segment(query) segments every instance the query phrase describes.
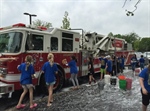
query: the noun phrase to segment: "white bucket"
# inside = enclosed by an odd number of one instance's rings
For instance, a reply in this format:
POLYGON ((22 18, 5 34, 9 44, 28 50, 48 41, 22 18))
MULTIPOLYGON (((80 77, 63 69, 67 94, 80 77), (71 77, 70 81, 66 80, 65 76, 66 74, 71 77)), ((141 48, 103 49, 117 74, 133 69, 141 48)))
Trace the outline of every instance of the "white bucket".
POLYGON ((105 74, 104 79, 105 84, 110 84, 110 75, 106 75, 105 74))
POLYGON ((128 70, 128 67, 125 67, 125 70, 128 70))

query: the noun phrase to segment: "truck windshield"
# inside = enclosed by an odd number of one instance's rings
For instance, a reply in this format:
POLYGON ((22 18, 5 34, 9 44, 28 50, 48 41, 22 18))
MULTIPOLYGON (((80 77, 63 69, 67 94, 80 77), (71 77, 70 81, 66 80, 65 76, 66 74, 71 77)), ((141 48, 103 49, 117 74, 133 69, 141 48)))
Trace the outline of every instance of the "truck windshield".
POLYGON ((10 32, 8 33, 0 34, 0 53, 16 53, 20 51, 22 38, 23 34, 20 32, 10 32))

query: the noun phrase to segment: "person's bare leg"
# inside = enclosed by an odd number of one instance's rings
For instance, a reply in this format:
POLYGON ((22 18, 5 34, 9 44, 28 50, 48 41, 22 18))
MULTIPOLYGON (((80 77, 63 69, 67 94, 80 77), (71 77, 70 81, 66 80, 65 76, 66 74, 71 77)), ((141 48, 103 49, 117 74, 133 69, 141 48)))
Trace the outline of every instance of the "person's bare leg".
POLYGON ((79 83, 77 78, 77 74, 75 74, 75 76, 76 88, 77 90, 79 87, 79 83))
POLYGON ((51 106, 51 102, 53 98, 52 96, 53 90, 53 85, 51 85, 48 87, 49 93, 47 106, 51 106))
POLYGON ((29 93, 30 103, 30 107, 33 106, 33 87, 30 87, 29 89, 29 93))
POLYGON ((24 97, 28 91, 28 89, 26 88, 22 89, 24 90, 20 97, 19 101, 17 105, 18 106, 20 106, 24 98, 24 97))
POLYGON ((143 105, 142 106, 142 111, 147 111, 147 106, 143 105))
POLYGON ((89 84, 91 84, 92 79, 92 75, 89 75, 89 84))
POLYGON ((92 74, 92 79, 94 82, 95 84, 96 82, 96 81, 94 77, 93 76, 92 74))

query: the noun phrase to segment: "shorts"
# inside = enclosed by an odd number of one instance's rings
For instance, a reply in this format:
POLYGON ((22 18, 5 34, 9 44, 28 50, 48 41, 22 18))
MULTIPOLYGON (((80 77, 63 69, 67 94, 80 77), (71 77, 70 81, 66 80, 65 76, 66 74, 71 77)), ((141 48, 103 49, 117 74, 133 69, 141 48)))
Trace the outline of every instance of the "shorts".
POLYGON ((140 66, 140 68, 144 68, 144 63, 141 63, 140 66))
POLYGON ((89 70, 88 73, 88 77, 90 75, 94 75, 94 70, 89 70))
POLYGON ((46 85, 49 86, 53 85, 57 82, 54 81, 50 83, 46 82, 46 85))
POLYGON ((142 101, 143 105, 148 106, 150 101, 150 93, 149 93, 146 95, 142 93, 142 89, 141 91, 142 97, 142 101))
POLYGON ((23 87, 21 88, 26 89, 30 89, 32 86, 34 88, 33 84, 26 84, 21 86, 23 87))
POLYGON ((133 71, 135 71, 135 69, 136 65, 134 64, 131 65, 133 71))
POLYGON ((106 74, 106 70, 102 68, 100 70, 101 74, 106 74))

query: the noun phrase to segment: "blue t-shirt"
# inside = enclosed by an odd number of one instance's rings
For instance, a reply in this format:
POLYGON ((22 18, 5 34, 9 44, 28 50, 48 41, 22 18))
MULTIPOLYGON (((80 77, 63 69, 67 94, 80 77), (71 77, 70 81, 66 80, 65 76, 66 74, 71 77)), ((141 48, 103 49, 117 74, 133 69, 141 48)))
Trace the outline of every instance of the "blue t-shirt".
POLYGON ((139 60, 140 64, 145 62, 144 58, 140 58, 139 60))
POLYGON ((111 72, 112 70, 112 62, 113 61, 109 60, 107 62, 107 67, 106 71, 111 72))
POLYGON ((148 68, 144 68, 146 69, 143 69, 139 75, 139 77, 143 78, 144 80, 144 86, 146 90, 150 93, 150 70, 149 72, 148 68))
POLYGON ((104 69, 106 67, 107 59, 103 58, 99 58, 99 59, 101 62, 101 68, 104 69))
POLYGON ((57 70, 58 72, 57 64, 54 63, 51 67, 50 62, 46 62, 43 66, 42 68, 42 72, 43 70, 45 75, 45 80, 47 83, 51 83, 55 81, 56 79, 55 74, 57 70))
POLYGON ((73 74, 77 74, 78 72, 75 60, 71 60, 68 64, 68 65, 70 68, 70 73, 73 74))
POLYGON ((118 58, 120 66, 120 67, 124 67, 124 58, 118 58))
POLYGON ((133 57, 131 58, 131 62, 132 60, 131 65, 136 65, 137 61, 137 58, 133 57))
POLYGON ((20 70, 22 74, 21 75, 20 81, 22 85, 28 84, 32 84, 32 76, 30 75, 33 75, 35 73, 33 65, 30 64, 28 67, 27 71, 26 68, 26 63, 22 63, 18 68, 19 72, 20 70))

